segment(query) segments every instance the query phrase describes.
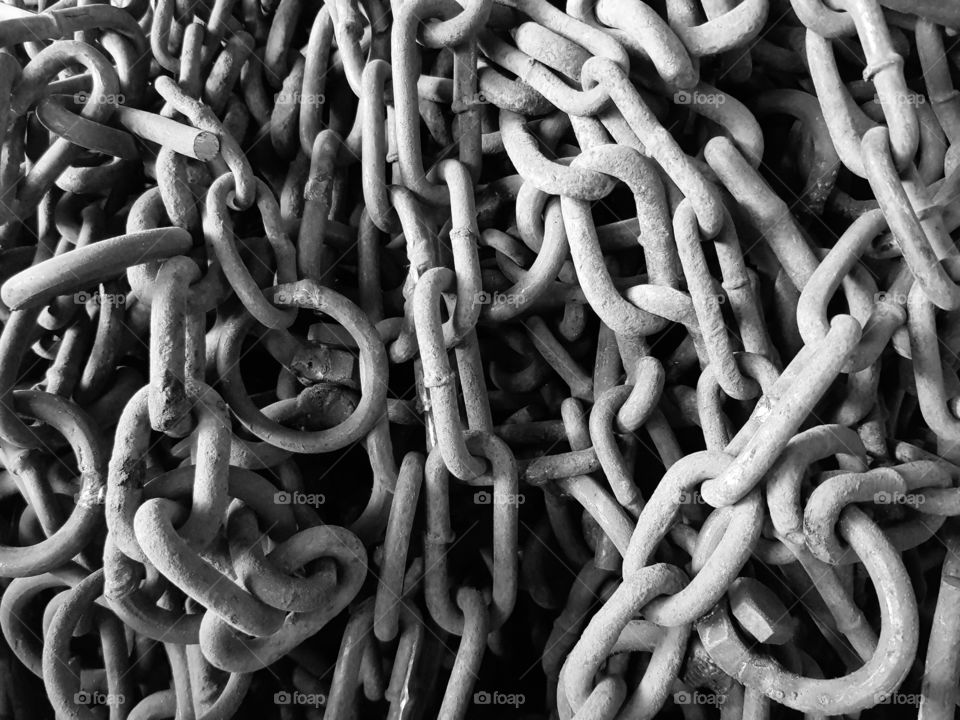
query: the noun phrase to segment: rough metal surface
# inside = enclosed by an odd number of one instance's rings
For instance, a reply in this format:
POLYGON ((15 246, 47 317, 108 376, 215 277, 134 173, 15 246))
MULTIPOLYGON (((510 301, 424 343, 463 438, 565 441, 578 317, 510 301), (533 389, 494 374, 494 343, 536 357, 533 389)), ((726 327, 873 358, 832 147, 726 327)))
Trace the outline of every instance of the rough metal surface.
POLYGON ((954 237, 960 227, 960 4, 934 0, 265 0, 42 2, 0 4, 0 719, 102 720, 573 718, 955 717, 960 691, 960 258, 954 237))

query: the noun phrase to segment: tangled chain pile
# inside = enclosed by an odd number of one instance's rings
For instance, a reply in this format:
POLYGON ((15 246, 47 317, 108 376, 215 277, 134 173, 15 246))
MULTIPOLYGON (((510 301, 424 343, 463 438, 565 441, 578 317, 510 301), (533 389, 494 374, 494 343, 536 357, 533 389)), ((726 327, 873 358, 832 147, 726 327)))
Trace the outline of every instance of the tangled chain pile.
POLYGON ((62 0, 30 6, 0 4, 0 321, 0 630, 0 717, 74 720, 519 717, 585 720, 856 715, 953 718, 960 692, 960 469, 960 91, 960 3, 932 0, 545 0, 62 0))

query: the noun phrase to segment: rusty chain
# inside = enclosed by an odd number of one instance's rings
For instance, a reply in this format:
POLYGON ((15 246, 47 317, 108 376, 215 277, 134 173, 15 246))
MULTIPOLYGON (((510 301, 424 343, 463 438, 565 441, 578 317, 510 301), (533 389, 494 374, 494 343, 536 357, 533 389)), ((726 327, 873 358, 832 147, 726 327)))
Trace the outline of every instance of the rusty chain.
POLYGON ((0 5, 0 668, 0 716, 103 720, 270 718, 545 718, 571 720, 909 716, 947 720, 960 704, 960 461, 960 4, 935 0, 403 0, 13 1, 0 5))

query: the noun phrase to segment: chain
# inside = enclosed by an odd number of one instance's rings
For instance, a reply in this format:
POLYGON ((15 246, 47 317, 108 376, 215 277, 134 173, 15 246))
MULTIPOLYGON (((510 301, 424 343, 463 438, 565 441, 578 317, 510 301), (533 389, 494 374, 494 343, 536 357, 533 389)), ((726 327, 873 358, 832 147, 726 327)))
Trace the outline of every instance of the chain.
POLYGON ((960 150, 960 10, 936 0, 569 0, 329 0, 139 0, 112 4, 66 1, 0 5, 0 374, 0 661, 5 669, 0 713, 78 718, 385 717, 391 720, 539 717, 567 720, 669 717, 884 716, 899 704, 929 720, 952 717, 960 700, 960 380, 960 150))

